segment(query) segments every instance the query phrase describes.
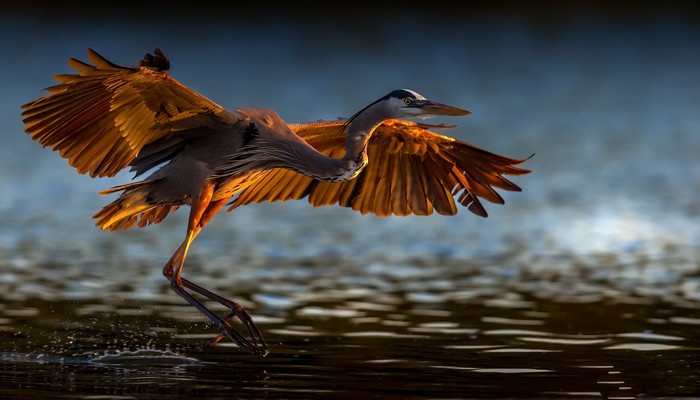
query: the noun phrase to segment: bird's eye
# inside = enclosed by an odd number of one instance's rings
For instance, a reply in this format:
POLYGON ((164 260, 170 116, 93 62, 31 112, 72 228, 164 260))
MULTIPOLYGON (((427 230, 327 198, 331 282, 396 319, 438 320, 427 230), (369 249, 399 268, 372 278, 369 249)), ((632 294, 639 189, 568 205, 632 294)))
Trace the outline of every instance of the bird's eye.
POLYGON ((408 98, 404 98, 404 104, 406 105, 410 105, 412 103, 412 99, 408 98))

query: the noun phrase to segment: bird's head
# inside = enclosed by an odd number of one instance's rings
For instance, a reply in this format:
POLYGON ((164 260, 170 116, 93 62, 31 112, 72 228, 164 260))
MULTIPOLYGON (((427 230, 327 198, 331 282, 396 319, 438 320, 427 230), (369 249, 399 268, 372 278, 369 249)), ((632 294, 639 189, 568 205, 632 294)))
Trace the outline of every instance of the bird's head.
POLYGON ((472 114, 469 111, 455 107, 431 101, 414 91, 407 89, 399 89, 391 92, 377 102, 383 103, 393 118, 411 118, 415 117, 422 118, 429 118, 443 115, 452 116, 459 116, 472 114))
POLYGON ((346 120, 343 129, 351 126, 348 136, 349 147, 354 146, 353 142, 364 143, 376 127, 385 120, 400 118, 429 118, 443 115, 452 116, 459 116, 471 114, 469 111, 455 107, 431 101, 414 91, 406 89, 399 89, 391 92, 362 109, 346 120))

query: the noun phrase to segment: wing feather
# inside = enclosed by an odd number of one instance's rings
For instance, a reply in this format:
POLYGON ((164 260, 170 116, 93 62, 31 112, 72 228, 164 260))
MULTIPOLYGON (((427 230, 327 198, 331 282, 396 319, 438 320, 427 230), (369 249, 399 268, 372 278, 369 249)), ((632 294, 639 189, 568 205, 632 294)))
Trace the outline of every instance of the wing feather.
MULTIPOLYGON (((486 217, 487 213, 479 198, 498 204, 504 203, 503 199, 493 188, 519 192, 519 187, 503 175, 522 175, 531 171, 516 166, 527 159, 515 159, 495 154, 458 140, 429 131, 430 127, 436 128, 440 127, 399 120, 391 120, 385 122, 376 129, 368 143, 369 164, 355 179, 336 183, 316 181, 290 170, 274 169, 263 173, 261 179, 246 189, 232 201, 229 211, 237 207, 254 202, 292 200, 307 197, 312 206, 340 205, 364 213, 373 213, 379 216, 400 215, 429 215, 435 212, 451 216, 457 212, 456 202, 463 205, 475 214, 486 217)), ((337 158, 344 154, 345 137, 341 121, 289 125, 305 140, 323 154, 337 158)))
POLYGON ((340 206, 353 208, 356 212, 358 210, 353 207, 353 203, 359 190, 364 184, 364 176, 362 173, 354 179, 341 183, 340 182, 340 187, 338 199, 338 203, 340 206))
POLYGON ((353 200, 356 204, 352 208, 364 215, 375 210, 374 204, 375 196, 378 190, 377 186, 381 178, 379 175, 379 171, 384 160, 380 158, 375 161, 376 165, 372 169, 363 170, 361 174, 363 176, 356 178, 361 180, 361 185, 356 187, 353 200))
POLYGON ((409 170, 413 174, 412 185, 412 190, 409 194, 409 200, 411 203, 413 213, 417 215, 428 215, 432 214, 433 209, 432 205, 427 196, 428 192, 426 172, 422 167, 422 163, 419 157, 413 154, 408 156, 409 162, 409 170))
POLYGON ((87 56, 94 65, 70 58, 68 64, 78 73, 57 75, 53 77, 60 83, 46 89, 52 93, 22 106, 25 131, 43 146, 48 146, 55 150, 81 173, 88 173, 92 176, 112 176, 135 160, 145 146, 173 133, 188 129, 207 128, 215 133, 237 123, 237 118, 218 105, 171 78, 166 71, 167 59, 157 50, 166 62, 155 65, 143 61, 139 67, 123 67, 110 62, 90 48, 87 56))
POLYGON ((265 190, 251 191, 252 198, 249 200, 252 202, 268 201, 273 202, 279 200, 279 195, 284 188, 290 184, 291 179, 295 176, 291 174, 285 176, 288 171, 280 170, 275 174, 266 174, 265 176, 256 186, 269 188, 269 190, 265 190))
POLYGON ((392 194, 393 168, 393 160, 389 157, 380 158, 380 165, 376 166, 378 179, 376 186, 374 189, 375 194, 374 205, 371 210, 379 217, 385 217, 391 215, 391 198, 392 194))
POLYGON ((426 191, 428 199, 434 204, 435 210, 439 213, 445 215, 454 215, 457 211, 452 192, 455 183, 454 179, 449 172, 451 165, 444 165, 441 158, 435 154, 428 153, 423 162, 427 172, 426 176, 428 184, 426 191))
POLYGON ((397 215, 401 216, 405 216, 411 213, 408 203, 407 188, 408 184, 406 176, 405 167, 400 154, 398 154, 392 157, 388 157, 391 161, 393 165, 392 170, 393 173, 391 177, 391 200, 389 212, 392 212, 397 215))
MULTIPOLYGON (((309 202, 316 207, 321 206, 335 205, 338 202, 340 185, 335 185, 330 182, 320 181, 313 181, 308 187, 303 190, 308 191, 309 202)), ((302 199, 305 196, 301 196, 302 199)))

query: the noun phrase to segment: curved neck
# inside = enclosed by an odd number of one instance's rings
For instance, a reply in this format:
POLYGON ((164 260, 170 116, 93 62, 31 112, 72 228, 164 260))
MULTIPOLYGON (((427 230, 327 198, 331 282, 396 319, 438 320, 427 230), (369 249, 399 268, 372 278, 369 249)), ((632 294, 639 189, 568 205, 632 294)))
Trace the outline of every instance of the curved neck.
POLYGON ((368 163, 367 150, 367 144, 374 130, 384 121, 392 117, 380 104, 373 104, 351 117, 343 128, 347 130, 346 147, 346 153, 342 158, 338 159, 326 156, 318 152, 310 146, 305 150, 313 150, 304 152, 303 163, 297 163, 296 171, 315 179, 334 182, 349 180, 357 176, 368 163))
POLYGON ((302 140, 304 145, 296 149, 295 153, 299 154, 294 170, 298 172, 318 180, 336 182, 348 180, 357 176, 368 163, 367 148, 367 143, 374 129, 381 123, 366 124, 361 121, 353 121, 341 128, 347 130, 346 149, 344 156, 340 158, 329 157, 319 152, 302 140))
POLYGON ((346 147, 346 154, 340 158, 335 158, 324 155, 315 149, 291 130, 275 132, 275 135, 260 135, 252 140, 258 145, 242 149, 239 154, 229 160, 225 166, 221 167, 219 176, 233 175, 243 170, 256 170, 274 168, 286 168, 318 180, 336 182, 348 180, 357 176, 367 164, 367 143, 372 133, 379 124, 392 117, 379 105, 373 104, 351 117, 343 128, 347 130, 346 147))
POLYGON ((366 151, 367 143, 371 135, 378 126, 385 120, 391 118, 379 104, 374 104, 357 113, 348 120, 346 144, 346 153, 343 159, 348 160, 366 159, 366 151))

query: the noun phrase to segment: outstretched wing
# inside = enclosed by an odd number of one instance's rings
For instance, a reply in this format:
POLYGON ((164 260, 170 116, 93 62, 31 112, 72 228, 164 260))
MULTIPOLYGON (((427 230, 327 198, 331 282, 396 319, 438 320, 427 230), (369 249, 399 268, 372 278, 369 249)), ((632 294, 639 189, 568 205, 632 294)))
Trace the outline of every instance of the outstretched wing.
POLYGON ((148 54, 138 67, 123 67, 114 64, 89 48, 88 56, 95 66, 70 58, 69 65, 79 73, 54 76, 61 83, 46 89, 53 93, 22 106, 25 131, 43 146, 49 146, 55 150, 82 174, 88 173, 92 176, 112 176, 132 162, 146 145, 173 133, 186 130, 207 129, 217 130, 235 123, 238 119, 218 105, 181 84, 168 75, 169 61, 158 48, 153 55, 148 54))
MULTIPOLYGON (((373 213, 379 216, 400 215, 430 215, 435 211, 441 214, 452 215, 457 213, 455 200, 476 214, 486 218, 487 214, 479 198, 495 203, 503 204, 504 200, 494 189, 521 191, 518 186, 506 179, 503 175, 522 175, 532 171, 515 166, 527 160, 509 158, 486 151, 464 142, 426 130, 441 127, 400 120, 388 120, 375 130, 368 143, 368 165, 355 179, 337 183, 319 181, 289 170, 277 169, 269 170, 234 199, 229 210, 254 202, 296 200, 306 197, 313 206, 340 205, 363 213, 373 213)), ((337 158, 343 156, 345 151, 345 134, 342 129, 343 121, 289 125, 306 141, 325 155, 337 158)))

